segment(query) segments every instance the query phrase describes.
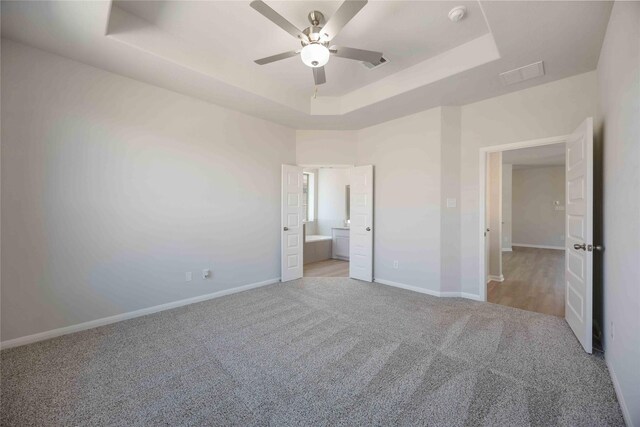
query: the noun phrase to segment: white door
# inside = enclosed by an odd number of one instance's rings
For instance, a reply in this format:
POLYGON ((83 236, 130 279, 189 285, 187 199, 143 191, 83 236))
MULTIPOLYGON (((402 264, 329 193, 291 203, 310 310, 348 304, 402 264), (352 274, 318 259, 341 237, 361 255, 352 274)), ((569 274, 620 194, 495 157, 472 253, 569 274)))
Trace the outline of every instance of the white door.
POLYGON ((484 216, 485 220, 484 225, 484 234, 485 256, 485 283, 489 283, 491 253, 490 248, 490 215, 489 216, 491 200, 490 196, 491 192, 490 185, 491 182, 490 177, 490 154, 487 152, 485 162, 485 209, 484 216))
POLYGON ((565 232, 566 236, 565 265, 565 318, 586 352, 592 353, 592 285, 593 249, 592 235, 593 227, 593 122, 592 118, 587 118, 570 137, 566 144, 566 223, 565 232))
POLYGON ((373 165, 354 167, 351 172, 350 195, 350 240, 349 244, 350 278, 371 282, 373 278, 373 165))
POLYGON ((303 250, 304 246, 303 237, 303 170, 300 166, 282 165, 282 188, 281 259, 281 281, 284 282, 303 277, 303 250))

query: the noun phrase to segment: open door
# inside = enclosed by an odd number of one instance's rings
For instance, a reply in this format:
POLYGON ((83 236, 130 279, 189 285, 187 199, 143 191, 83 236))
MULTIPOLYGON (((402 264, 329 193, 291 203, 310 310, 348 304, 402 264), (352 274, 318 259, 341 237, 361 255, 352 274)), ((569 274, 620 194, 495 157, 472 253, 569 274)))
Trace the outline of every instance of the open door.
POLYGON ((592 118, 587 118, 574 132, 566 142, 566 176, 565 188, 566 192, 565 261, 565 316, 566 320, 586 352, 592 353, 592 331, 593 245, 592 241, 593 229, 593 122, 592 118))
POLYGON ((351 172, 350 203, 350 259, 349 274, 351 278, 371 282, 373 279, 373 165, 354 167, 351 172))
POLYGON ((303 277, 303 250, 304 246, 303 237, 303 171, 302 167, 287 165, 282 165, 282 188, 281 251, 281 281, 285 282, 303 277))
POLYGON ((490 176, 490 153, 487 153, 485 160, 485 195, 484 230, 483 234, 484 238, 485 268, 485 285, 489 283, 490 267, 490 260, 491 256, 490 249, 490 214, 489 216, 490 208, 490 185, 491 181, 490 176))

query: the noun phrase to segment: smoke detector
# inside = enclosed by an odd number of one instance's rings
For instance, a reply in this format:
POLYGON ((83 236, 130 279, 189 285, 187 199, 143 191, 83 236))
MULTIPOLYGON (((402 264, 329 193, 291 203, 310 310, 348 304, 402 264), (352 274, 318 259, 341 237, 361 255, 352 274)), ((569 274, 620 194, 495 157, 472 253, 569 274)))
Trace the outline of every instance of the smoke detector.
POLYGON ((463 19, 466 14, 467 10, 465 6, 458 6, 456 7, 455 7, 450 11, 448 15, 449 19, 453 22, 458 22, 463 19))

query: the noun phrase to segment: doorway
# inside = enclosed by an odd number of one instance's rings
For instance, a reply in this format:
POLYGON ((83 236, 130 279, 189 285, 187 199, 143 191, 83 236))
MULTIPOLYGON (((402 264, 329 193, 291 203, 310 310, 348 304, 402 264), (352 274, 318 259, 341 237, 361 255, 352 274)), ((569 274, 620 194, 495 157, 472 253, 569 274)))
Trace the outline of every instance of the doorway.
POLYGON ((351 167, 318 167, 318 168, 303 168, 303 195, 304 215, 303 234, 304 238, 303 277, 349 277, 350 222, 350 185, 351 167))
POLYGON ((498 304, 560 317, 564 317, 565 303, 564 265, 565 261, 565 142, 554 144, 489 153, 487 163, 486 213, 489 225, 487 252, 487 301, 498 304))
POLYGON ((479 227, 481 244, 479 245, 480 289, 481 300, 487 300, 487 281, 490 267, 486 239, 491 239, 490 221, 487 209, 487 184, 489 180, 488 163, 491 153, 502 153, 511 150, 565 143, 565 160, 564 189, 566 197, 564 215, 564 272, 562 276, 564 291, 564 318, 587 353, 592 353, 593 327, 593 251, 603 250, 602 246, 593 242, 593 166, 594 162, 593 141, 593 119, 589 116, 570 135, 482 148, 479 151, 479 182, 480 222, 479 227))
POLYGON ((282 206, 281 277, 282 282, 305 277, 348 277, 371 282, 373 278, 373 166, 302 166, 282 165, 282 206))

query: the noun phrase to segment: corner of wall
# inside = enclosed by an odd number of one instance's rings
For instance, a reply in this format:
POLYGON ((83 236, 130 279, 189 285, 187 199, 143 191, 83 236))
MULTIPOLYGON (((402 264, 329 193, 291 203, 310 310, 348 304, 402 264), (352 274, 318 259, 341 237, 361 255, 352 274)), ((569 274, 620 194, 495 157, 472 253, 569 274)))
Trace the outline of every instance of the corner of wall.
POLYGON ((461 237, 460 228, 460 160, 461 138, 461 107, 441 107, 441 237, 440 241, 441 255, 441 279, 440 288, 441 292, 457 292, 461 291, 460 274, 460 241, 461 237))

